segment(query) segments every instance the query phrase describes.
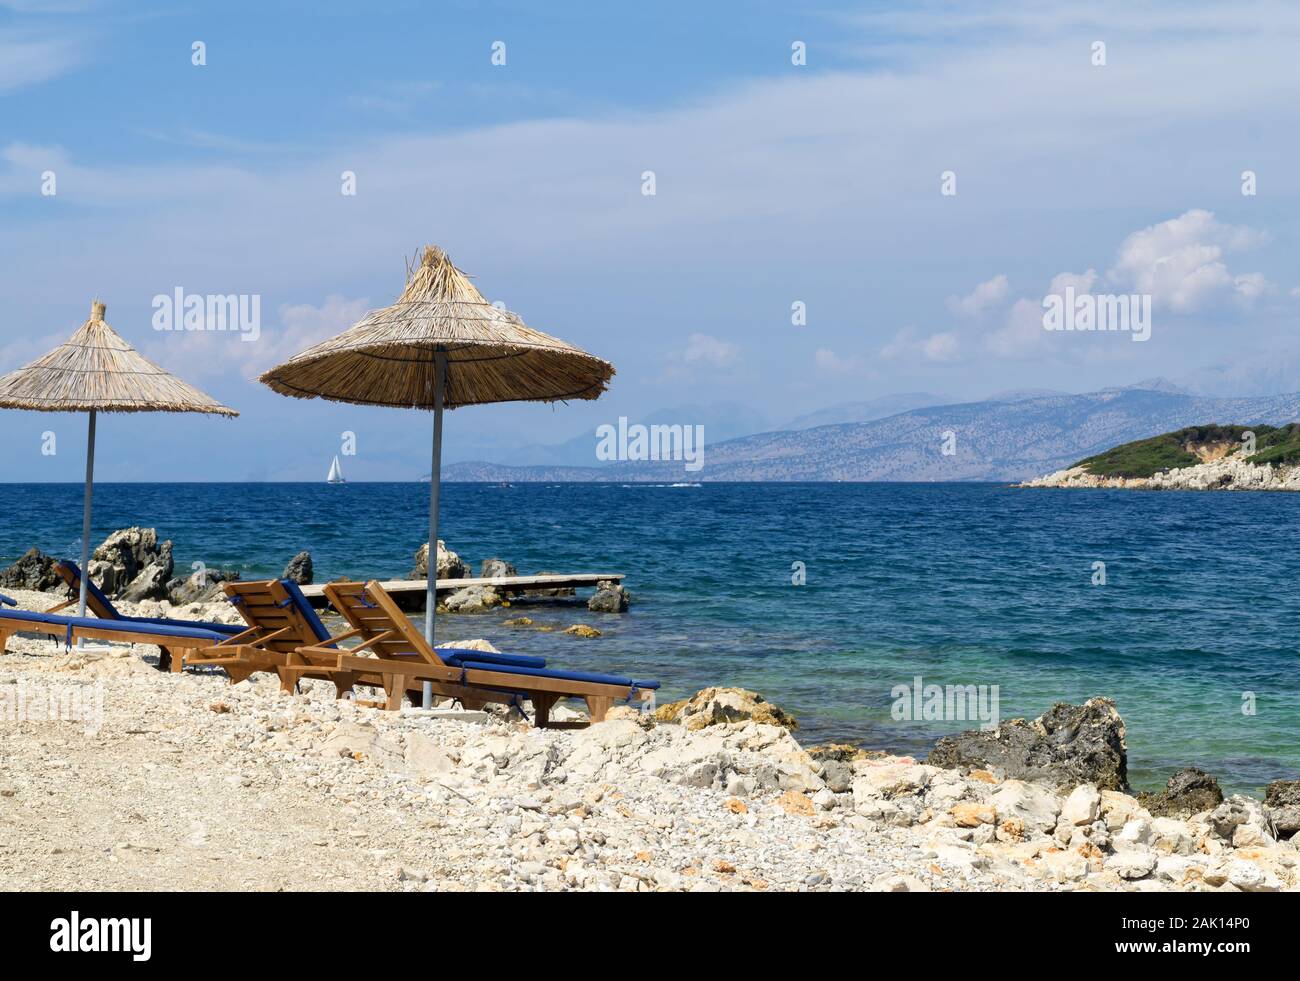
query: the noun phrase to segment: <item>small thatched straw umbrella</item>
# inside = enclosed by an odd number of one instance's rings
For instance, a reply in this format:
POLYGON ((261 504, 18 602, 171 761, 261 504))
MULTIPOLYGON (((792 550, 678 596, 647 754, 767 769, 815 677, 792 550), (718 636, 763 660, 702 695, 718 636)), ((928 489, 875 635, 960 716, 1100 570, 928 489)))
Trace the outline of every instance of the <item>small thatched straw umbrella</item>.
MULTIPOLYGON (((552 401, 599 398, 615 372, 608 362, 525 325, 519 317, 488 302, 439 247, 428 246, 396 304, 373 312, 341 334, 308 349, 261 376, 262 381, 280 394, 302 398, 319 398, 348 403, 433 410, 433 434, 425 636, 433 646, 435 629, 438 522, 443 409, 469 405, 516 401, 552 401)), ((425 684, 425 708, 431 701, 430 686, 425 684)))
POLYGON ((63 344, 32 363, 0 379, 0 407, 47 412, 86 412, 89 417, 81 550, 79 616, 85 617, 97 414, 101 412, 192 412, 236 416, 238 412, 222 405, 199 390, 178 379, 139 354, 104 321, 105 303, 93 300, 90 318, 63 344))

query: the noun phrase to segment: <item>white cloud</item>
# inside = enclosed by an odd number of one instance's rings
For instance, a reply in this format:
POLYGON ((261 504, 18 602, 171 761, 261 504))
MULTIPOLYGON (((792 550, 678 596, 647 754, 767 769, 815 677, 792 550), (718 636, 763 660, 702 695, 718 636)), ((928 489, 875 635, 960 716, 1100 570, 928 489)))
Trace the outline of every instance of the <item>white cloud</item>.
POLYGON ((1129 235, 1120 246, 1116 262, 1107 276, 1118 286, 1140 294, 1151 294, 1154 305, 1179 313, 1193 313, 1232 296, 1248 301, 1258 297, 1267 285, 1261 273, 1233 275, 1222 258, 1227 254, 1255 247, 1267 241, 1267 234, 1242 226, 1234 226, 1218 221, 1212 212, 1193 208, 1177 218, 1156 224, 1129 235))
POLYGON ((694 381, 701 370, 706 376, 716 378, 718 372, 733 369, 740 363, 740 349, 738 345, 707 334, 697 332, 689 335, 683 348, 671 351, 665 356, 666 365, 660 377, 662 381, 694 381))
MULTIPOLYGON (((1052 278, 1045 295, 1064 296, 1066 289, 1072 287, 1076 295, 1097 292, 1150 294, 1155 307, 1162 312, 1186 315, 1213 308, 1231 300, 1249 305, 1274 288, 1261 272, 1232 273, 1222 259, 1229 254, 1262 245, 1270 239, 1266 232, 1217 220, 1212 212, 1192 208, 1178 217, 1143 228, 1127 236, 1119 246, 1113 267, 1103 276, 1091 268, 1083 273, 1061 272, 1052 278)), ((1047 337, 1042 325, 1042 297, 1018 299, 1012 308, 1004 325, 987 339, 988 349, 1001 358, 1026 358, 1044 353, 1047 337)))
POLYGON ((365 316, 369 308, 367 299, 350 299, 332 293, 320 305, 304 304, 286 304, 279 308, 275 324, 263 324, 256 340, 245 340, 239 332, 194 331, 160 332, 144 351, 146 356, 187 379, 224 374, 236 367, 243 378, 251 380, 301 351, 346 329, 365 316))
POLYGON ((927 360, 936 361, 949 361, 956 360, 959 354, 959 342, 957 336, 954 332, 941 332, 930 336, 922 342, 921 350, 923 355, 927 360))
POLYGON ((681 360, 688 365, 699 365, 718 368, 727 368, 735 365, 739 359, 739 349, 737 345, 703 333, 694 333, 689 336, 685 349, 681 354, 681 360))
POLYGON ((862 358, 856 355, 848 356, 842 356, 827 348, 820 348, 814 354, 814 364, 817 370, 824 374, 840 376, 854 374, 862 371, 865 366, 862 358))
POLYGON ((907 358, 920 358, 924 360, 939 362, 956 360, 960 350, 959 340, 955 332, 939 332, 927 336, 923 335, 913 327, 906 327, 881 349, 880 356, 886 360, 895 360, 907 358))
MULTIPOLYGON (((1041 300, 1021 299, 1014 303, 1008 315, 1005 325, 988 337, 987 346, 992 353, 1002 358, 1028 358, 1040 354, 1045 346, 1047 334, 1043 326, 1043 311, 1041 300)), ((1053 282, 1061 280, 1059 275, 1053 282)))
POLYGON ((963 316, 977 316, 989 307, 1001 302, 1005 299, 1009 291, 1009 283, 1006 274, 1001 274, 977 285, 971 293, 963 297, 951 296, 947 302, 950 310, 955 314, 963 316))
POLYGON ((84 57, 83 46, 79 41, 67 36, 42 36, 31 32, 0 31, 0 94, 45 82, 64 74, 80 64, 84 57))
POLYGON ((1066 288, 1072 288, 1077 295, 1091 292, 1098 282, 1100 277, 1096 271, 1091 268, 1081 274, 1066 272, 1058 273, 1051 281, 1047 291, 1047 295, 1064 295, 1066 288))
POLYGON ((1248 303, 1252 302, 1260 297, 1272 288, 1262 273, 1255 272, 1237 275, 1234 280, 1234 289, 1238 297, 1248 303))

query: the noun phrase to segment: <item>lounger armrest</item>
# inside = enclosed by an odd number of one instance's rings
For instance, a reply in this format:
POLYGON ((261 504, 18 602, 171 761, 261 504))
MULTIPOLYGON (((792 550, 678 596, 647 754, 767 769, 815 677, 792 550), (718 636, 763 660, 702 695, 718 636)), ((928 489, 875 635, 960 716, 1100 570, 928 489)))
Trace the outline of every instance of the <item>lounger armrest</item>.
POLYGON ((374 645, 383 641, 400 639, 400 635, 396 631, 386 630, 351 648, 347 652, 352 653, 369 649, 374 645))
POLYGON ((215 646, 223 647, 233 645, 241 645, 257 639, 261 628, 255 627, 249 627, 239 633, 230 636, 215 646))
POLYGON ((0 594, 0 605, 17 607, 17 601, 5 595, 0 594))
MULTIPOLYGON (((290 628, 284 627, 265 634, 259 634, 254 636, 247 642, 247 646, 257 647, 274 640, 278 639, 283 635, 290 633, 290 628)), ((250 628, 255 631, 262 628, 250 628)))
POLYGON ((332 636, 323 644, 326 646, 332 644, 336 645, 339 641, 348 640, 362 635, 366 632, 364 628, 357 628, 338 635, 332 636))

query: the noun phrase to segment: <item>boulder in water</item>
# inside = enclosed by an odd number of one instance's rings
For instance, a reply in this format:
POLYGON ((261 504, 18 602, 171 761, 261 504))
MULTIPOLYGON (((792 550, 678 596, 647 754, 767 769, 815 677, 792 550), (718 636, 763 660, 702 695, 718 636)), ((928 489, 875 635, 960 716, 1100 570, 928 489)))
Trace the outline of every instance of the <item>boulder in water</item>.
POLYGON ((604 581, 597 584, 597 589, 594 595, 588 601, 588 609, 593 612, 610 613, 623 613, 627 611, 630 603, 631 597, 630 593, 620 584, 609 581, 604 581))
POLYGON ((54 570, 56 560, 33 547, 29 549, 12 565, 0 572, 0 587, 37 591, 45 591, 63 585, 63 581, 54 570))
POLYGON ((436 650, 469 650, 497 654, 501 653, 491 642, 480 638, 436 644, 436 650))
POLYGON ((1003 723, 991 731, 969 731, 939 738, 927 761, 930 765, 947 768, 978 768, 992 771, 1002 777, 1043 783, 1067 790, 1087 782, 1102 790, 1127 790, 1125 727, 1112 699, 1096 697, 1080 705, 1058 703, 1032 723, 1020 718, 1003 723))
POLYGON ((469 586, 456 591, 446 598, 443 606, 448 613, 481 613, 486 612, 501 603, 501 599, 496 590, 485 586, 469 586))
POLYGON ((164 541, 159 547, 158 552, 153 558, 120 592, 120 598, 136 602, 149 599, 162 599, 168 597, 168 584, 171 580, 174 567, 171 541, 164 541))
POLYGON ((238 570, 205 569, 196 571, 187 578, 174 578, 167 585, 167 595, 173 605, 182 606, 194 603, 205 603, 224 598, 224 592, 220 584, 229 581, 237 581, 241 578, 238 570))
POLYGON ((309 551, 303 550, 293 557, 282 572, 281 578, 290 580, 300 585, 310 585, 313 581, 313 561, 309 551))
POLYGON ((159 544, 156 529, 133 526, 112 532, 94 551, 86 573, 107 595, 129 599, 160 599, 165 597, 168 583, 173 575, 172 544, 169 540, 159 544))
MULTIPOLYGON (((437 556, 436 579, 447 579, 468 578, 468 567, 458 554, 447 549, 444 541, 440 539, 437 543, 437 556)), ((408 574, 408 578, 413 580, 426 579, 428 574, 428 558, 429 546, 426 542, 415 552, 415 568, 408 574)))
POLYGON ((497 558, 490 558, 482 561, 480 565, 479 578, 497 578, 512 577, 517 575, 516 567, 509 563, 497 558))
POLYGON ((1214 777, 1196 767, 1187 767, 1177 772, 1168 779, 1165 791, 1158 793, 1139 793, 1138 801, 1155 817, 1187 818, 1199 813, 1213 809, 1223 802, 1223 793, 1214 777))

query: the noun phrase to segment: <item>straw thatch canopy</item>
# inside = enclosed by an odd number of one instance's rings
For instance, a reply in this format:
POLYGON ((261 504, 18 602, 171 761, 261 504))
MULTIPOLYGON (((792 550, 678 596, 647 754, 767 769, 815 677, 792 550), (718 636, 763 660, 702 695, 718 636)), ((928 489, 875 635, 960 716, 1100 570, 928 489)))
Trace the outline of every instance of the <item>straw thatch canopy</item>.
POLYGON ((97 300, 93 302, 91 316, 67 342, 28 365, 0 378, 0 407, 40 411, 107 412, 193 412, 237 416, 238 412, 215 401, 209 396, 172 375, 139 354, 104 321, 105 305, 97 300))
POLYGON ((440 248, 428 246, 396 304, 373 312, 341 334, 308 349, 261 376, 261 381, 281 394, 303 398, 319 397, 348 403, 433 409, 435 352, 447 358, 446 407, 510 401, 550 401, 597 398, 603 393, 615 371, 608 362, 525 325, 519 317, 488 302, 440 248))

